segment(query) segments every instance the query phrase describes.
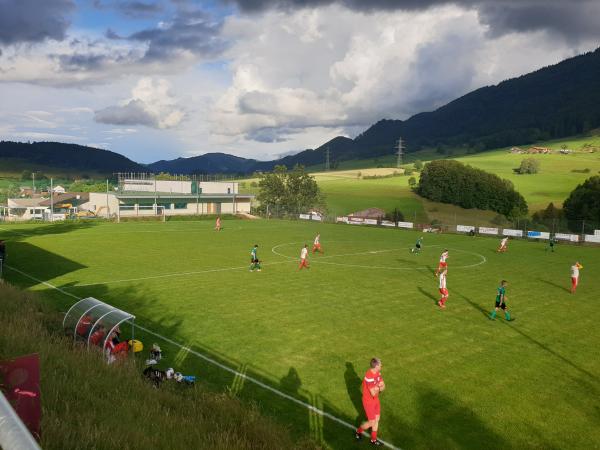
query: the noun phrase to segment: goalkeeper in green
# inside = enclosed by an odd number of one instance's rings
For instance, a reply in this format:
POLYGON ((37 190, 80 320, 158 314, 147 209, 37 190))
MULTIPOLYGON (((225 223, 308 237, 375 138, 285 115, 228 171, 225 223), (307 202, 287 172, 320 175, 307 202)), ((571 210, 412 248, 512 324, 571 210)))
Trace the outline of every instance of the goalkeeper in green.
POLYGON ((257 269, 260 273, 261 269, 260 261, 258 258, 257 254, 258 244, 255 244, 250 253, 251 254, 251 258, 250 271, 254 271, 254 269, 257 269))

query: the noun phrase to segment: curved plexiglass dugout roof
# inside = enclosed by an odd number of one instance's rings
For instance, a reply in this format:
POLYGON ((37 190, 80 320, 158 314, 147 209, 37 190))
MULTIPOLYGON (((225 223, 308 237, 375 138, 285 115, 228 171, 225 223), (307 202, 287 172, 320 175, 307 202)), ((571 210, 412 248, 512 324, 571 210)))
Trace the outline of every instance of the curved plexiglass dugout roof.
POLYGON ((77 302, 68 310, 63 321, 63 327, 66 334, 71 336, 77 341, 84 343, 88 348, 98 346, 103 350, 107 341, 115 330, 123 323, 129 321, 132 325, 132 334, 131 338, 133 339, 133 323, 135 316, 92 297, 88 297, 77 302))

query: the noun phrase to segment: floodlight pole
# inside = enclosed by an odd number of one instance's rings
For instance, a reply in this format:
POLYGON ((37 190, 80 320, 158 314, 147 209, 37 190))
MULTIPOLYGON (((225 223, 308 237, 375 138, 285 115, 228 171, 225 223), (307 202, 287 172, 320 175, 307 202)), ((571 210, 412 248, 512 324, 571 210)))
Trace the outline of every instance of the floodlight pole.
POLYGON ((110 219, 109 200, 109 187, 108 178, 106 181, 106 204, 107 216, 107 220, 110 219))
POLYGON ((53 178, 51 178, 50 181, 50 200, 51 212, 50 221, 53 222, 53 178))

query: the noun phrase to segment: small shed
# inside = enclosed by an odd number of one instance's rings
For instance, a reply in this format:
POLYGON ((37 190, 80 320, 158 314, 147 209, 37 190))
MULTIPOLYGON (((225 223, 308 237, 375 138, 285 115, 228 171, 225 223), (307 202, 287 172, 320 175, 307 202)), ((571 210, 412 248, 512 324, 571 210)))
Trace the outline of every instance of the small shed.
POLYGON ((98 347, 103 350, 107 347, 107 343, 112 339, 113 332, 118 329, 121 324, 127 323, 131 325, 131 339, 134 340, 134 324, 135 316, 92 297, 88 297, 77 302, 68 310, 63 321, 63 327, 66 334, 72 336, 77 341, 81 342, 87 347, 98 347))
POLYGON ((367 219, 374 219, 379 220, 383 219, 385 215, 385 211, 379 208, 368 208, 368 209, 352 213, 347 216, 349 217, 353 217, 367 219))

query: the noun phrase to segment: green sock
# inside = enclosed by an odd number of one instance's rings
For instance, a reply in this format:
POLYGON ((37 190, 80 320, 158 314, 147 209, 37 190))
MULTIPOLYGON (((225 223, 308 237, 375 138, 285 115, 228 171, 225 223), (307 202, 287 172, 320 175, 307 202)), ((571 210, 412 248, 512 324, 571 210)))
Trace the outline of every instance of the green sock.
POLYGON ((256 263, 255 267, 260 270, 261 268, 261 267, 260 263, 256 263))
POLYGON ((505 311, 505 319, 508 321, 512 320, 511 319, 510 313, 509 311, 505 311))
POLYGON ((494 309, 490 314, 490 318, 493 319, 497 318, 496 317, 496 312, 494 309))
POLYGON ((250 269, 251 271, 254 270, 255 265, 253 262, 250 266, 250 269))

